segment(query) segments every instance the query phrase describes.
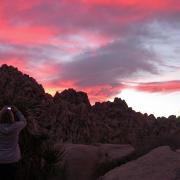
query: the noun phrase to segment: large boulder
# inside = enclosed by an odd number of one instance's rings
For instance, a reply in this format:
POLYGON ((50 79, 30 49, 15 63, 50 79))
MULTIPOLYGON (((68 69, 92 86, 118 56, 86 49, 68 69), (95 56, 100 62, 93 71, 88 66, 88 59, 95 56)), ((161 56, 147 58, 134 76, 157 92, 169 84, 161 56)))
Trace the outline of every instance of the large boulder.
POLYGON ((104 161, 107 162, 107 159, 109 162, 113 162, 117 160, 120 160, 133 152, 134 152, 134 148, 131 145, 127 144, 102 144, 98 143, 100 144, 95 144, 95 145, 99 150, 99 151, 103 156, 104 157, 105 157, 104 161))
POLYGON ((163 146, 157 148, 153 150, 149 153, 145 155, 134 161, 126 163, 126 164, 114 169, 110 171, 102 177, 97 180, 161 180, 159 179, 166 180, 179 180, 180 178, 180 154, 171 150, 168 146, 163 146))
MULTIPOLYGON (((134 148, 132 146, 128 145, 124 145, 102 144, 89 145, 73 144, 66 144, 68 145, 64 145, 64 171, 65 175, 64 179, 69 180, 92 180, 97 178, 98 176, 98 172, 99 168, 103 168, 106 167, 111 164, 111 163, 120 161, 127 157, 134 152, 134 148)), ((59 147, 62 148, 61 144, 59 147)))

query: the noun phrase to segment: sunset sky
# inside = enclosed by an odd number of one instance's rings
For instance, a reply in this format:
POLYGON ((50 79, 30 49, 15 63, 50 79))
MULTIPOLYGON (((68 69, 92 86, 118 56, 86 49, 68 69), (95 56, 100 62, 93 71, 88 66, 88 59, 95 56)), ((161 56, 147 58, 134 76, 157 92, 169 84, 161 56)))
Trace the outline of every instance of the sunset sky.
POLYGON ((129 106, 133 107, 137 111, 152 113, 158 116, 180 115, 180 0, 28 0, 0 0, 0 64, 7 64, 15 66, 24 73, 28 74, 33 77, 44 86, 46 92, 53 94, 57 91, 61 91, 68 88, 72 88, 87 92, 92 105, 97 101, 101 101, 113 100, 114 97, 120 97, 126 100, 129 106))

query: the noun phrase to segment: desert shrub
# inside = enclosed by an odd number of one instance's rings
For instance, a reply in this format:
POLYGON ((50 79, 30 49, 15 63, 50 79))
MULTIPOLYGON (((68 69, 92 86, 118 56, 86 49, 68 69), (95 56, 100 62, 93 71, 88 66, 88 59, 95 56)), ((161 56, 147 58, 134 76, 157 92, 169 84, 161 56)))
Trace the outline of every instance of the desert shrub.
POLYGON ((22 160, 19 163, 18 171, 17 176, 17 180, 43 180, 43 175, 41 169, 42 152, 43 144, 47 142, 46 141, 47 137, 43 134, 35 132, 32 131, 27 128, 26 128, 21 132, 20 139, 20 144, 22 156, 22 160))
POLYGON ((59 179, 65 179, 63 178, 64 174, 64 163, 63 159, 64 153, 64 149, 63 145, 62 147, 57 149, 53 144, 49 144, 49 143, 44 146, 44 149, 42 153, 42 172, 45 180, 51 177, 56 177, 57 175, 59 179))
POLYGON ((41 156, 42 143, 45 141, 39 135, 33 134, 29 131, 26 128, 21 134, 20 143, 22 155, 22 159, 19 163, 17 178, 19 180, 40 180, 42 179, 41 168, 41 160, 42 154, 41 156))

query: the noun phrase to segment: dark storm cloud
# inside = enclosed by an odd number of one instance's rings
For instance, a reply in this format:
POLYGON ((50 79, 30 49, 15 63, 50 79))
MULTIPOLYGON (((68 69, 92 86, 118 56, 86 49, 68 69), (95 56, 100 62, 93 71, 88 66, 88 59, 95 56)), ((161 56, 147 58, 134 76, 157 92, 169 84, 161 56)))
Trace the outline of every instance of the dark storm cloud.
POLYGON ((63 79, 73 79, 78 81, 79 85, 84 86, 90 86, 102 84, 106 83, 109 84, 115 84, 120 82, 124 78, 130 77, 141 71, 152 73, 157 73, 156 64, 158 62, 154 54, 145 49, 141 43, 135 38, 131 38, 124 40, 125 39, 120 40, 110 43, 104 47, 94 51, 84 53, 79 56, 72 62, 64 64, 63 71, 62 75, 63 79))

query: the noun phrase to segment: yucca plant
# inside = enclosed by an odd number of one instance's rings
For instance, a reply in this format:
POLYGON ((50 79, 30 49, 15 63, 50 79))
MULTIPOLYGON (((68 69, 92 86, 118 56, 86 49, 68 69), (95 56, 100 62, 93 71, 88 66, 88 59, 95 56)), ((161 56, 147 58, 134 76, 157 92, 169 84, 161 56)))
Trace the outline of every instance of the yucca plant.
POLYGON ((63 161, 64 151, 65 151, 63 145, 62 148, 58 149, 53 145, 47 144, 44 148, 42 155, 42 171, 44 175, 44 179, 48 179, 49 177, 53 177, 58 176, 59 178, 63 177, 64 171, 64 159, 63 161))

